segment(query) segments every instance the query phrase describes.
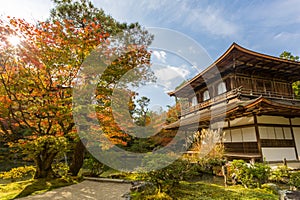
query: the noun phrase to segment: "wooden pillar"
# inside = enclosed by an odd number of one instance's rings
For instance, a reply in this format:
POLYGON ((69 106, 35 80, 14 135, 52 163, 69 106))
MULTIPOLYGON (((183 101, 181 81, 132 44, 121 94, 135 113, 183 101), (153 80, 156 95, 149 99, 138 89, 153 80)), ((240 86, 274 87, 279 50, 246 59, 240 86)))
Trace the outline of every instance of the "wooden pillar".
POLYGON ((262 159, 263 159, 262 155, 261 142, 259 131, 258 123, 257 121, 257 117, 254 113, 253 117, 254 119, 254 123, 256 135, 258 148, 259 154, 260 154, 262 159))
POLYGON ((230 142, 232 142, 231 128, 231 124, 229 119, 228 121, 228 128, 230 136, 230 142))
POLYGON ((299 160, 298 153, 296 146, 296 144, 294 134, 292 123, 291 118, 289 118, 290 128, 291 132, 294 145, 295 153, 297 160, 299 160))
POLYGON ((232 90, 236 88, 234 84, 234 77, 232 76, 229 77, 230 83, 230 90, 232 90))

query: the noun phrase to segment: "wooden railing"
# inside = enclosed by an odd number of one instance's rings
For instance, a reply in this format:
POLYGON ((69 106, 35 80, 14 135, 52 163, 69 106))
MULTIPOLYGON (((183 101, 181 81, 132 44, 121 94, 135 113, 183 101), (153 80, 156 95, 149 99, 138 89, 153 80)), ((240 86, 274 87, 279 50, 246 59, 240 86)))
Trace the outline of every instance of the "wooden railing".
POLYGON ((182 116, 186 115, 193 112, 200 110, 215 104, 226 100, 231 98, 239 94, 241 90, 241 88, 236 88, 236 89, 226 92, 215 97, 200 103, 194 106, 189 107, 182 111, 182 116))
POLYGON ((296 100, 295 97, 295 95, 293 95, 286 93, 278 93, 271 91, 255 91, 247 89, 241 88, 241 94, 253 96, 262 96, 271 98, 282 99, 292 100, 296 100))
POLYGON ((257 97, 261 96, 269 98, 276 99, 292 100, 300 103, 300 100, 295 98, 295 96, 290 94, 281 93, 277 93, 269 91, 254 91, 246 89, 245 89, 241 87, 237 88, 217 96, 193 106, 191 106, 187 108, 182 111, 181 116, 185 116, 186 115, 197 111, 218 103, 232 98, 239 95, 243 95, 257 97))

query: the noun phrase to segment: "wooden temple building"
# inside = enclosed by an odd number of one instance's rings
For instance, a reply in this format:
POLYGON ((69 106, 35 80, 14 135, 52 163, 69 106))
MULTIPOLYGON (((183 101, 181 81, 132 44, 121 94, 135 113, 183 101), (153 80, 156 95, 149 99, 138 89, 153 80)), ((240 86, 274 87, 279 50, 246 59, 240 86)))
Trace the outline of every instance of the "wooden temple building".
POLYGON ((181 129, 187 131, 201 130, 203 128, 210 128, 214 129, 214 125, 218 124, 222 126, 225 133, 224 137, 225 155, 229 158, 236 158, 272 161, 281 161, 284 159, 292 161, 299 161, 300 157, 300 100, 295 98, 294 92, 292 88, 292 83, 300 80, 300 62, 292 61, 255 52, 242 47, 233 43, 225 53, 215 61, 212 65, 177 89, 168 94, 177 98, 183 98, 188 99, 189 106, 181 110, 181 116, 179 120, 164 127, 167 129, 181 129))

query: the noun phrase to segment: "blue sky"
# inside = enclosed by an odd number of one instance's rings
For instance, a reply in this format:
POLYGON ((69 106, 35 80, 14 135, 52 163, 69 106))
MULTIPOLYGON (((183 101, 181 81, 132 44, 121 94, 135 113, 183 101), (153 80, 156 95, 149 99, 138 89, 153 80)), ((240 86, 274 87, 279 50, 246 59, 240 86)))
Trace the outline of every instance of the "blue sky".
MULTIPOLYGON (((229 47, 232 42, 236 42, 241 45, 259 52, 277 56, 284 50, 290 51, 296 55, 300 55, 300 6, 298 0, 248 0, 246 1, 240 0, 142 0, 92 0, 95 5, 102 8, 109 14, 121 22, 138 22, 144 26, 169 28, 183 33, 193 38, 205 48, 214 60, 224 52, 229 47)), ((17 0, 0 0, 1 5, 0 14, 4 15, 8 15, 30 19, 45 19, 49 14, 49 10, 52 5, 51 0, 25 0, 21 1, 17 0)))
MULTIPOLYGON (((205 49, 212 60, 216 60, 219 56, 223 54, 230 45, 235 42, 247 48, 263 53, 275 56, 279 56, 281 52, 285 50, 291 52, 295 55, 300 55, 300 9, 299 0, 93 0, 94 5, 102 9, 120 22, 139 22, 142 26, 149 27, 158 27, 171 29, 182 33, 190 37, 196 41, 205 49)), ((25 0, 21 1, 17 0, 0 0, 1 5, 0 10, 0 14, 3 16, 7 15, 24 18, 31 21, 38 20, 45 20, 49 15, 49 11, 52 6, 51 0, 25 0)), ((157 52, 155 56, 164 60, 166 56, 157 52)))
POLYGON ((146 26, 157 26, 170 28, 181 32, 188 35, 204 46, 214 60, 225 51, 232 42, 236 42, 248 48, 261 52, 277 56, 284 50, 290 51, 298 55, 300 54, 300 5, 298 0, 271 0, 267 1, 259 0, 249 0, 245 1, 241 0, 216 0, 214 1, 208 0, 115 0, 102 0, 95 3, 103 8, 114 17, 121 21, 133 22, 137 21, 146 26))

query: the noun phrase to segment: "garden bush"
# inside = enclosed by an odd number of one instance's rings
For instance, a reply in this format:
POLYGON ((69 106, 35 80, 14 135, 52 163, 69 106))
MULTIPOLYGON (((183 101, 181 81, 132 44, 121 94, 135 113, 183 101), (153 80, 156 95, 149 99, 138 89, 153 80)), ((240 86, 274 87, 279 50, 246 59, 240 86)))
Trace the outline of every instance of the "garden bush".
POLYGON ((242 160, 234 160, 230 165, 229 175, 239 182, 247 188, 248 187, 256 187, 261 188, 261 185, 266 182, 269 179, 271 170, 270 166, 265 163, 259 163, 249 164, 242 160))
POLYGON ((53 171, 56 172, 54 173, 60 177, 66 178, 68 176, 69 170, 69 166, 68 164, 63 162, 58 162, 60 163, 52 164, 53 171))
POLYGON ((295 172, 291 173, 290 179, 289 182, 290 186, 297 188, 295 189, 300 189, 300 171, 295 172))
POLYGON ((36 170, 34 166, 20 166, 22 167, 13 168, 10 170, 6 172, 1 172, 0 174, 0 178, 5 179, 11 179, 13 180, 23 178, 30 175, 32 179, 35 173, 35 169, 36 170))
MULTIPOLYGON (((154 164, 155 163, 149 162, 146 164, 149 166, 145 166, 140 169, 140 178, 145 181, 148 181, 153 183, 157 189, 157 193, 165 192, 168 193, 172 191, 172 188, 176 187, 179 183, 180 181, 189 179, 193 177, 198 175, 198 165, 191 163, 186 160, 180 159, 178 159, 171 164, 164 168, 156 170, 152 170, 149 172, 143 173, 143 171, 154 164)), ((170 155, 160 155, 158 156, 162 158, 159 160, 169 159, 168 158, 170 159, 170 155), (163 158, 164 157, 169 157, 167 158, 163 158)))
POLYGON ((84 168, 89 170, 88 175, 91 176, 96 177, 103 173, 104 170, 109 168, 107 167, 92 156, 90 155, 89 157, 84 160, 83 168, 84 168))
POLYGON ((279 166, 271 171, 271 173, 270 180, 273 181, 280 183, 285 183, 285 184, 289 182, 289 180, 291 173, 291 169, 284 165, 280 166, 279 166))

